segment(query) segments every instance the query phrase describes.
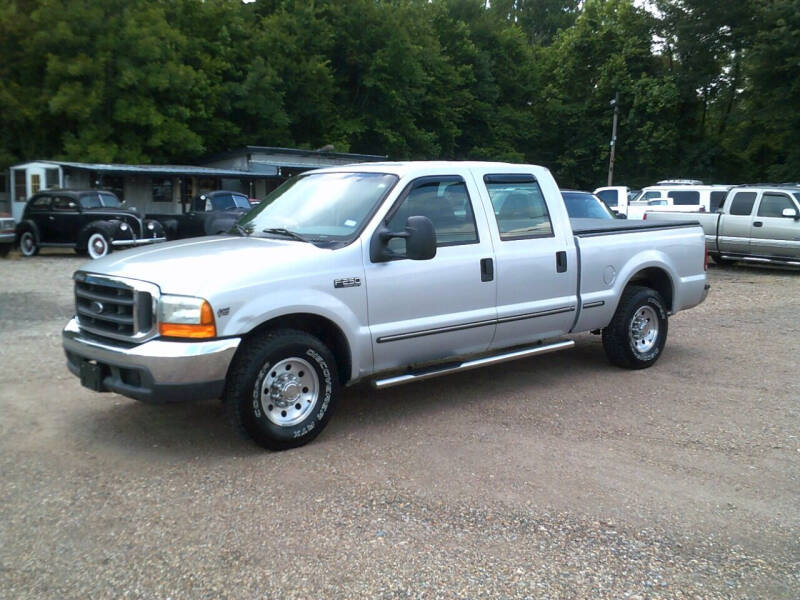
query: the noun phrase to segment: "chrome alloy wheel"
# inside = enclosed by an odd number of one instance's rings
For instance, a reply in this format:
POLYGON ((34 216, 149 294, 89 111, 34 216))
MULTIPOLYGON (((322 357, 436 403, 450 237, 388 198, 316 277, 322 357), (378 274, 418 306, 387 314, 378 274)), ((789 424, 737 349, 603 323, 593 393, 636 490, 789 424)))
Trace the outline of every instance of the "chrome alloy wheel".
POLYGON ((291 357, 278 362, 266 373, 261 386, 261 403, 263 412, 270 421, 279 426, 283 427, 292 426, 303 421, 314 409, 318 401, 321 388, 318 375, 312 365, 303 358, 291 357))
POLYGON ((655 310, 649 306, 641 306, 635 313, 630 323, 629 330, 629 340, 632 347, 637 353, 644 354, 648 352, 655 346, 658 339, 659 329, 659 321, 655 310))

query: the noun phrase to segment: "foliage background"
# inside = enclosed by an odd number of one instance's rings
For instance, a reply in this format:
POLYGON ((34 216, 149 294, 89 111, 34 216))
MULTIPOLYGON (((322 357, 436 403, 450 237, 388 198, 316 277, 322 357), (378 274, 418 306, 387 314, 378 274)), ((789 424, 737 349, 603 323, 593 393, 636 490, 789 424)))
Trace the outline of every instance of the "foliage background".
POLYGON ((333 143, 335 150, 389 155, 393 159, 488 159, 532 162, 549 166, 564 187, 592 188, 606 181, 612 113, 609 102, 619 90, 621 99, 615 180, 636 186, 675 177, 730 183, 760 180, 800 180, 800 0, 651 0, 648 11, 629 0, 260 0, 250 3, 216 0, 2 0, 0 12, 0 167, 36 158, 113 162, 191 162, 207 154, 247 144, 314 148, 333 143))

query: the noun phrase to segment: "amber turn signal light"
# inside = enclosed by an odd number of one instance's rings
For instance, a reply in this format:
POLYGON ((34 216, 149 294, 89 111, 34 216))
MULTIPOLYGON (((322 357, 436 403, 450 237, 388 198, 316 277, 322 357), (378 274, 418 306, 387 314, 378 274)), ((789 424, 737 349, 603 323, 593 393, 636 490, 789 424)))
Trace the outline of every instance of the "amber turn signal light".
POLYGON ((163 336, 185 338, 211 338, 216 337, 216 330, 213 312, 211 306, 207 301, 203 301, 200 310, 200 323, 175 323, 163 322, 159 323, 159 333, 163 336))

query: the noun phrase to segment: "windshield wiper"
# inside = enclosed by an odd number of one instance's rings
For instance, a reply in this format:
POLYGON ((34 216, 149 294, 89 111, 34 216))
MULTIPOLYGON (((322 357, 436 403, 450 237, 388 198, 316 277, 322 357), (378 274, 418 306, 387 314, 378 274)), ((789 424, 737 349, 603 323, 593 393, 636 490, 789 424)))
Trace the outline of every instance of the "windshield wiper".
POLYGON ((299 241, 307 243, 314 243, 308 239, 297 233, 284 228, 264 228, 262 232, 271 234, 282 235, 290 238, 299 241))
POLYGON ((238 223, 234 223, 233 227, 237 233, 241 236, 245 237, 249 237, 250 233, 249 234, 248 230, 238 223))

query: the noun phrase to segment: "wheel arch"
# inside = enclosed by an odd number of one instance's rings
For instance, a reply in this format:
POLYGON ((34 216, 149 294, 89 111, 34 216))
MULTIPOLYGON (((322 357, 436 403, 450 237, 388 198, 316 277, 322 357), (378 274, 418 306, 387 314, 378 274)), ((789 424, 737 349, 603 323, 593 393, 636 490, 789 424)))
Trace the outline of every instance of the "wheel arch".
POLYGON ((110 241, 113 237, 118 225, 119 221, 94 220, 88 223, 79 231, 76 240, 76 248, 81 249, 86 249, 88 240, 92 233, 99 232, 106 236, 110 241))
POLYGON ((26 219, 17 224, 15 231, 15 246, 19 246, 20 239, 23 233, 29 230, 33 233, 36 243, 39 244, 41 240, 41 237, 39 229, 36 223, 32 220, 26 219))
POLYGON ((654 266, 649 266, 634 273, 626 282, 622 289, 623 291, 632 286, 642 286, 651 288, 659 293, 666 303, 668 312, 673 311, 675 286, 671 276, 665 269, 654 266))
MULTIPOLYGON (((341 328, 331 320, 323 316, 317 314, 301 312, 282 315, 269 319, 250 330, 243 338, 243 342, 262 334, 266 331, 280 329, 292 329, 306 332, 316 337, 330 349, 336 359, 339 378, 342 386, 352 379, 352 355, 350 345, 346 336, 341 328)), ((241 352, 246 345, 242 343, 239 348, 241 352)))

